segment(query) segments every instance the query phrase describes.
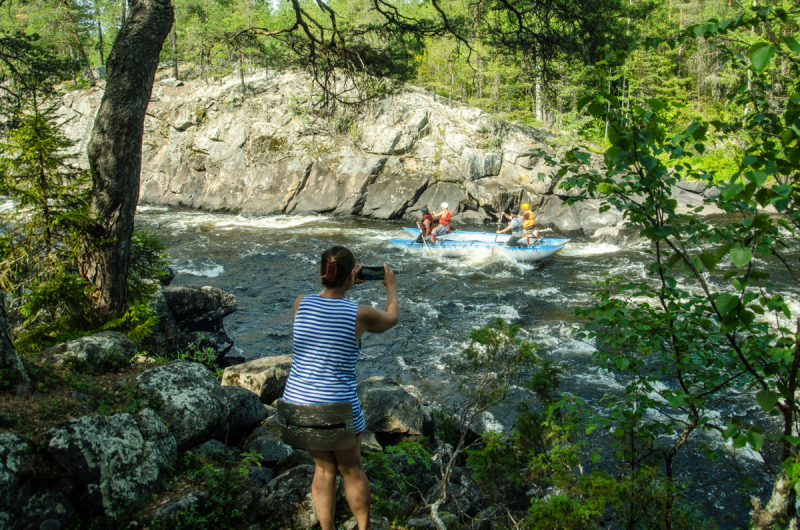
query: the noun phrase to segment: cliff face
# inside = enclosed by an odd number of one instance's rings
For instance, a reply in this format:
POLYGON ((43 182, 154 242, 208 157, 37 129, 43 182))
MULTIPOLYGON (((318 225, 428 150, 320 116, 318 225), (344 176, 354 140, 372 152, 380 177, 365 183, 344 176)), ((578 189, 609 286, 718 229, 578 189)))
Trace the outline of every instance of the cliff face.
MULTIPOLYGON (((414 87, 374 103, 359 115, 344 112, 327 119, 312 116, 309 110, 309 80, 298 73, 269 76, 264 73, 247 78, 245 88, 236 77, 217 82, 161 80, 156 83, 145 121, 141 191, 142 202, 256 214, 308 212, 357 215, 380 219, 418 219, 422 206, 437 210, 441 202, 449 202, 456 223, 471 224, 494 222, 499 211, 528 202, 536 213, 537 224, 567 231, 582 230, 591 235, 597 227, 616 225, 621 219, 615 211, 599 214, 597 204, 567 207, 554 192, 557 182, 551 169, 533 153, 535 149, 549 150, 550 132, 496 119, 476 108, 448 105, 446 100, 414 87)), ((68 135, 80 142, 77 147, 83 154, 102 95, 101 88, 67 94, 62 110, 68 135)))

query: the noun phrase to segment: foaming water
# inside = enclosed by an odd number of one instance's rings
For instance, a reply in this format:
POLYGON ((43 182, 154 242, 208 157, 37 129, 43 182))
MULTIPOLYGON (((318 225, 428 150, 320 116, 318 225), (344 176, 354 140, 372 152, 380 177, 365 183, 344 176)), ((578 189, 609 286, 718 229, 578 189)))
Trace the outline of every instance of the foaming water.
POLYGON ((602 254, 612 254, 620 251, 620 247, 614 244, 602 243, 597 243, 579 244, 569 244, 559 253, 563 256, 586 256, 602 254))

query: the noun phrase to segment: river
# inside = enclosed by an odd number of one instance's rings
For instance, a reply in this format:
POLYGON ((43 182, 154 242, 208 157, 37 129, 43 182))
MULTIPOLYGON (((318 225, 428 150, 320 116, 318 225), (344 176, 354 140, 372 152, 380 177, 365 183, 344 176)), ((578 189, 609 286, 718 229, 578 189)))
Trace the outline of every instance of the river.
MULTIPOLYGON (((574 316, 574 308, 590 302, 594 281, 613 273, 634 280, 647 278, 648 246, 638 238, 602 244, 587 238, 575 238, 557 255, 539 262, 520 263, 508 258, 460 259, 429 257, 387 245, 386 239, 408 239, 402 223, 321 216, 280 216, 250 217, 141 205, 136 226, 153 231, 167 243, 178 285, 211 285, 235 294, 239 310, 226 319, 226 329, 236 343, 233 351, 247 359, 291 353, 292 306, 296 296, 319 291, 318 265, 321 252, 334 245, 344 245, 353 250, 359 262, 369 266, 386 263, 396 271, 401 312, 399 325, 382 335, 365 334, 358 370, 360 379, 385 374, 404 384, 415 384, 434 405, 454 390, 453 374, 448 369, 451 360, 466 346, 469 329, 485 325, 499 317, 520 325, 523 337, 540 345, 540 354, 567 368, 560 391, 580 396, 595 406, 603 395, 623 388, 616 376, 591 364, 592 345, 573 338, 581 322, 574 316)), ((733 513, 734 527, 741 523, 748 512, 740 496, 728 496, 735 486, 735 473, 703 473, 708 461, 688 455, 693 480, 704 486, 697 491, 716 514, 733 513)), ((356 302, 383 308, 386 290, 378 281, 355 286, 348 296, 356 302)), ((740 452, 730 465, 743 467, 768 482, 759 468, 757 455, 740 452)), ((514 414, 502 410, 484 418, 487 427, 499 430, 510 428, 514 414)), ((732 402, 720 417, 733 413, 741 417, 753 413, 732 402)), ((533 400, 531 393, 517 388, 513 400, 533 400)), ((796 300, 800 297, 794 285, 783 290, 787 299, 796 300)))

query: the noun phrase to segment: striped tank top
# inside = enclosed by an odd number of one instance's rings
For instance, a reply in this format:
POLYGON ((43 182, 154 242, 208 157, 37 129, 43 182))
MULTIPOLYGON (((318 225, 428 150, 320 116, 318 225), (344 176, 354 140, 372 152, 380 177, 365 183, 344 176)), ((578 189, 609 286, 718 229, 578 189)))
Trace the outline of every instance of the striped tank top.
POLYGON ((304 297, 298 308, 293 331, 293 357, 289 376, 283 396, 286 401, 301 404, 322 404, 348 401, 352 404, 355 434, 365 430, 365 422, 358 398, 355 366, 361 347, 356 343, 355 328, 358 304, 345 298, 326 298, 313 294, 304 297))

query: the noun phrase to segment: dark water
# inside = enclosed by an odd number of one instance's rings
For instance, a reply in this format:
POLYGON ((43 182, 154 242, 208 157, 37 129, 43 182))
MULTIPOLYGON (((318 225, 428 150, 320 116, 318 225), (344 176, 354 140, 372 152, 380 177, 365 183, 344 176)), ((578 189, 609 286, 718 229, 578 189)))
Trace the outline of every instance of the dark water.
MULTIPOLYGON (((540 345, 540 354, 561 364, 567 369, 560 391, 580 396, 595 405, 604 394, 621 390, 625 382, 591 365, 593 346, 573 338, 581 323, 574 317, 574 308, 590 301, 593 281, 610 274, 645 280, 648 248, 640 241, 605 244, 581 238, 572 241, 560 254, 537 263, 520 263, 508 258, 461 259, 420 256, 388 245, 386 239, 408 239, 400 223, 316 216, 296 217, 277 216, 257 218, 150 207, 141 207, 137 226, 155 231, 167 244, 177 272, 176 284, 211 285, 236 294, 239 310, 226 319, 226 330, 236 342, 235 349, 249 359, 291 353, 292 306, 296 296, 320 291, 317 270, 320 253, 335 244, 352 248, 359 262, 368 265, 389 264, 397 273, 401 313, 399 326, 381 335, 365 334, 358 370, 360 378, 386 374, 403 383, 416 385, 433 403, 454 391, 453 377, 447 366, 466 345, 468 331, 500 317, 521 325, 524 337, 540 345)), ((718 513, 734 513, 734 527, 748 514, 740 496, 729 495, 736 489, 737 474, 712 472, 703 457, 692 457, 689 447, 682 467, 692 468, 692 480, 703 488, 698 494, 718 513)), ((384 308, 385 290, 380 282, 369 282, 355 287, 348 296, 356 302, 384 308)), ((762 478, 757 455, 740 450, 730 463, 762 478)), ((513 421, 512 408, 484 417, 485 424, 498 430, 510 427, 513 421)), ((719 412, 722 419, 733 413, 743 418, 752 412, 733 401, 719 412)), ((514 401, 534 399, 525 389, 516 389, 514 401)), ((712 442, 728 448, 721 440, 698 438, 698 442, 712 442)), ((786 299, 798 300, 798 293, 785 290, 786 299)))

